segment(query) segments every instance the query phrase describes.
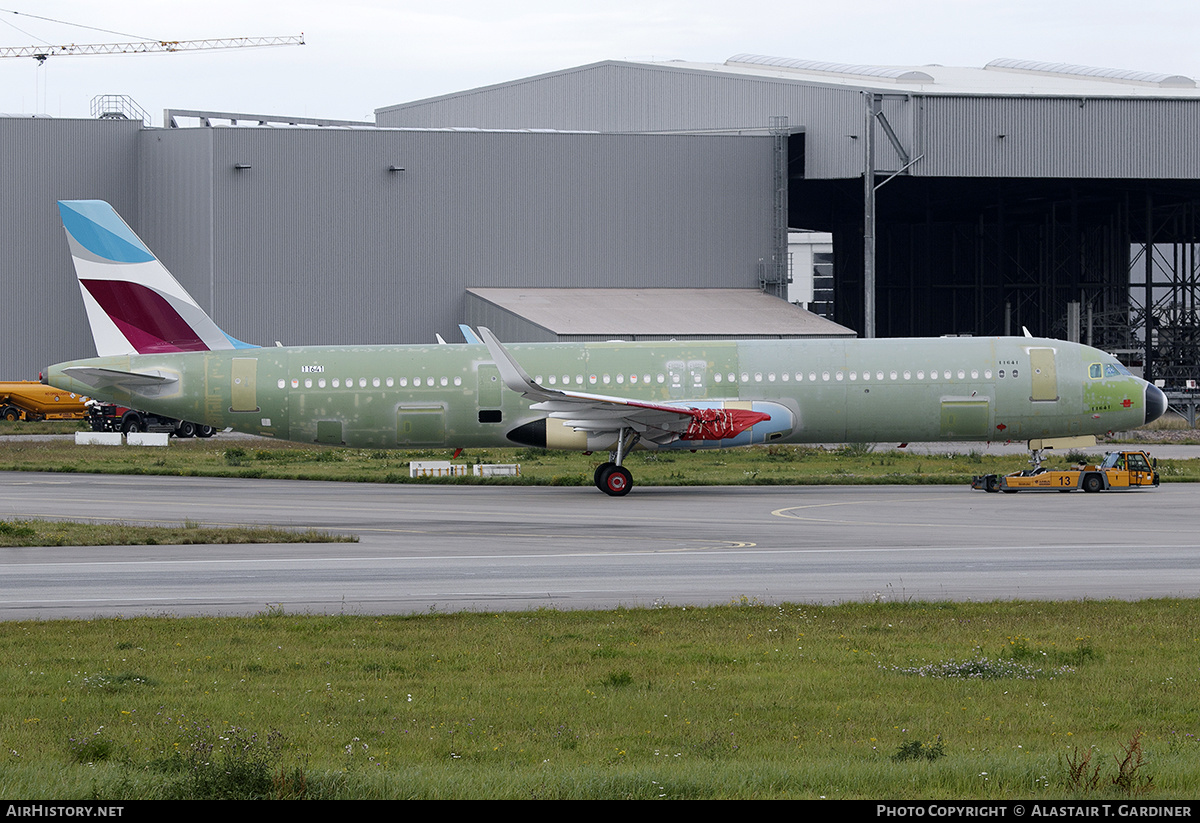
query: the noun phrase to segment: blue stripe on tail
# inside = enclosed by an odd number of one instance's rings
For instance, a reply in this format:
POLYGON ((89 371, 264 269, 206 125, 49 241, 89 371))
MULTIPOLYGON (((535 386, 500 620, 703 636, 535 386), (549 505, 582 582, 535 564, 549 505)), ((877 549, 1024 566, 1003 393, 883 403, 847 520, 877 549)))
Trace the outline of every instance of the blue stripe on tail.
POLYGON ((121 219, 107 202, 95 200, 59 202, 60 212, 65 228, 78 243, 90 252, 101 258, 117 263, 139 263, 152 261, 156 258, 121 219))

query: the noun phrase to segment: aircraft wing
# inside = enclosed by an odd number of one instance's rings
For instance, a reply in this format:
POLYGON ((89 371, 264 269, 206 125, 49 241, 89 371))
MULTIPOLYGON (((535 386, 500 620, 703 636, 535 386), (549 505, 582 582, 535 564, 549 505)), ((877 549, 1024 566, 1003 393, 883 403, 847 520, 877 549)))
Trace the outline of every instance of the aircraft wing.
POLYGON ((745 409, 701 408, 690 405, 670 405, 619 397, 547 388, 536 383, 497 339, 491 330, 481 326, 478 331, 497 366, 506 387, 534 401, 531 408, 574 429, 594 433, 618 432, 622 429, 634 430, 645 439, 662 445, 676 440, 717 440, 733 437, 758 422, 770 420, 770 415, 745 409))

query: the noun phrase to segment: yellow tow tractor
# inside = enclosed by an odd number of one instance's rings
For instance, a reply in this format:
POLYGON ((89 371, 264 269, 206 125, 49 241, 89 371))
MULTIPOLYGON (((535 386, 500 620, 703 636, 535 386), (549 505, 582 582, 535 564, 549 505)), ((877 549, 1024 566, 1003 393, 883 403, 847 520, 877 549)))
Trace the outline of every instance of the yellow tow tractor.
POLYGON ((1032 469, 1005 475, 986 475, 973 478, 972 488, 992 492, 1002 491, 1010 493, 1022 490, 1054 490, 1066 492, 1081 489, 1088 492, 1158 486, 1160 478, 1157 470, 1157 461, 1151 459, 1144 451, 1116 451, 1107 453, 1099 465, 1082 463, 1067 469, 1048 469, 1040 466, 1040 460, 1036 461, 1032 469))

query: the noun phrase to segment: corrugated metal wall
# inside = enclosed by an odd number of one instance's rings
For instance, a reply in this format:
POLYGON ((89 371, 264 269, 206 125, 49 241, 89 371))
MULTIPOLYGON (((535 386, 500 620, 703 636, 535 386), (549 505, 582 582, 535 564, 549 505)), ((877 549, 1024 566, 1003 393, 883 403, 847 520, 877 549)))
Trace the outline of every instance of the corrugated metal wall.
POLYGON ((605 62, 566 71, 377 110, 377 124, 388 127, 422 127, 541 128, 655 132, 674 130, 766 130, 773 116, 786 115, 791 126, 810 126, 819 143, 809 147, 807 174, 816 177, 844 177, 862 173, 862 144, 854 136, 863 133, 865 104, 859 91, 792 81, 681 68, 614 62, 605 62))
POLYGON ((767 137, 744 138, 716 135, 623 135, 355 129, 217 128, 138 130, 137 125, 107 121, 0 121, 5 242, 0 250, 0 277, 9 298, 1 303, 8 339, 23 342, 0 350, 0 377, 31 376, 47 364, 94 353, 54 202, 55 198, 107 198, 226 331, 248 342, 299 344, 430 342, 439 331, 450 340, 463 316, 466 288, 473 286, 758 287, 759 261, 771 255, 771 142, 767 137), (51 312, 66 331, 49 333, 44 317, 51 312))
MULTIPOLYGON (((882 110, 910 157, 924 156, 910 171, 915 176, 1003 177, 1194 178, 1200 175, 1200 99, 1193 97, 1052 97, 907 93, 885 86, 829 86, 782 77, 759 77, 662 65, 608 62, 378 110, 377 121, 386 126, 540 127, 624 131, 703 130, 766 127, 772 115, 787 115, 790 127, 804 127, 806 144, 805 175, 807 179, 853 178, 862 175, 866 93, 883 94, 882 110)), ((895 170, 900 160, 881 130, 876 130, 876 168, 895 170)))
MULTIPOLYGON (((715 137, 423 131, 228 129, 213 129, 211 171, 215 313, 234 335, 250 340, 296 343, 425 342, 452 331, 461 319, 465 288, 472 286, 752 286, 757 284, 757 261, 770 254, 770 141, 715 137)), ((176 188, 166 199, 188 197, 176 188)))
POLYGON ((1200 99, 979 97, 931 96, 919 98, 921 127, 914 153, 926 156, 913 172, 922 176, 1178 179, 1200 178, 1200 99))
POLYGON ((107 198, 132 221, 138 219, 136 135, 141 123, 130 121, 0 117, 0 338, 0 379, 36 379, 39 371, 52 363, 95 353, 56 203, 61 199, 107 198))

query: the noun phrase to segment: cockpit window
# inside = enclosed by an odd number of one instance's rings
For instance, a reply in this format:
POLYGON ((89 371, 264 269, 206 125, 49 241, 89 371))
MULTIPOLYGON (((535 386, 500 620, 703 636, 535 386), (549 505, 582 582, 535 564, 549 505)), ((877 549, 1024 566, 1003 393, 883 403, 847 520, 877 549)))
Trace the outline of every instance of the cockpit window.
POLYGON ((1097 379, 1101 378, 1103 373, 1102 366, 1100 363, 1092 363, 1089 368, 1089 377, 1093 379, 1097 379))
POLYGON ((1111 363, 1105 365, 1105 377, 1127 376, 1131 376, 1131 372, 1125 367, 1119 363, 1111 363))

